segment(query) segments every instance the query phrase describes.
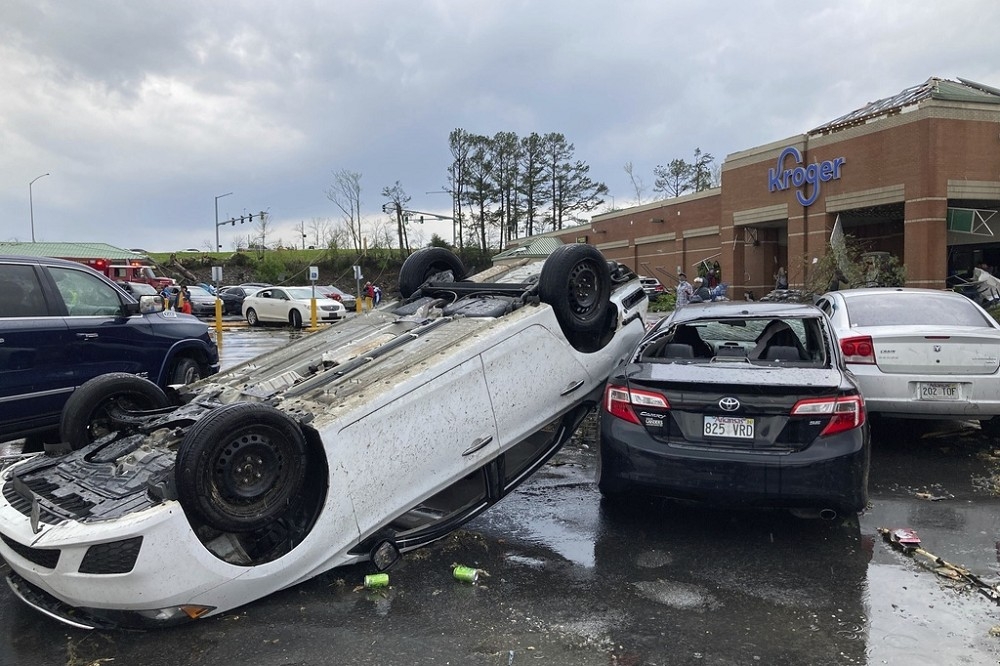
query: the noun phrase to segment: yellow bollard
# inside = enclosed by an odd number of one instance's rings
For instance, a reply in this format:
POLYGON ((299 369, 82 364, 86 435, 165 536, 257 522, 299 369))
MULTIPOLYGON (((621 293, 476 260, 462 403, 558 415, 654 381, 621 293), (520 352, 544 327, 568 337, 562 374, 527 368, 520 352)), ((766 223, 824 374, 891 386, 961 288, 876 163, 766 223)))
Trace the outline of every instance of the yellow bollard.
POLYGON ((217 338, 217 344, 221 344, 222 330, 222 302, 217 294, 215 304, 215 323, 217 338))
POLYGON ((317 307, 316 298, 312 296, 311 301, 311 330, 317 330, 317 307))

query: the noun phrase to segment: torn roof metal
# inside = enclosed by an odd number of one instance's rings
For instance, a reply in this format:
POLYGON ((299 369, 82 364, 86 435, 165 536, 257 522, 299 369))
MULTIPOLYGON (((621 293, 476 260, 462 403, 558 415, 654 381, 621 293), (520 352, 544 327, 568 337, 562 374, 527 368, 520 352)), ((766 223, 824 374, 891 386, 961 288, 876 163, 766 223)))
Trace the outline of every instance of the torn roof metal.
POLYGON ((927 100, 941 100, 977 103, 1000 104, 1000 90, 962 78, 957 81, 931 77, 924 83, 907 88, 895 95, 868 103, 863 107, 832 120, 809 131, 810 135, 831 133, 845 128, 868 123, 886 117, 911 111, 927 100))
POLYGON ((563 241, 558 238, 550 237, 533 237, 526 239, 524 243, 507 249, 493 257, 494 264, 508 260, 528 257, 541 258, 546 257, 558 247, 563 245, 563 241))

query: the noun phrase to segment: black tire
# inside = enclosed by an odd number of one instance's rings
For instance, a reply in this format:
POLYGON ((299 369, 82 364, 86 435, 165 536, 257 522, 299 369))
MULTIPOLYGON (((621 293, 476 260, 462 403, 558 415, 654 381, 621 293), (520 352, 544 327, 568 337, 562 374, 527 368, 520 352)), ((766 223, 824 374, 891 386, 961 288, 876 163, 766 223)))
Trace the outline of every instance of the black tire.
POLYGON ((409 298, 428 280, 443 273, 450 272, 454 281, 462 280, 465 276, 465 268, 460 258, 452 252, 444 248, 438 247, 428 247, 417 250, 406 258, 400 270, 399 277, 399 288, 403 299, 409 298))
POLYGON ((576 243, 559 246, 547 259, 540 275, 538 292, 540 299, 553 307, 557 319, 567 335, 579 334, 598 335, 607 325, 607 316, 610 304, 611 280, 607 262, 599 250, 588 244, 576 243))
POLYGON ((188 357, 181 357, 176 360, 172 369, 170 383, 173 384, 189 384, 200 380, 203 376, 201 367, 195 359, 188 357))
POLYGON ((597 458, 596 481, 599 491, 603 497, 613 502, 619 500, 629 495, 630 484, 615 474, 606 460, 603 452, 599 452, 597 458))
POLYGON ((288 511, 303 489, 307 464, 306 440, 297 423, 281 411, 259 403, 233 403, 214 410, 199 420, 190 428, 179 446, 175 471, 175 480, 181 504, 191 515, 211 527, 226 532, 249 532, 266 527, 288 511))
POLYGON ((289 321, 292 327, 297 329, 302 327, 302 322, 303 322, 301 314, 297 309, 292 309, 289 314, 289 321))
POLYGON ((75 450, 83 447, 111 432, 118 430, 119 426, 114 418, 114 410, 135 411, 159 409, 170 406, 169 398, 159 386, 149 380, 127 373, 108 373, 87 381, 73 392, 62 410, 60 425, 61 441, 67 443, 75 450))
POLYGON ((1000 438, 1000 417, 994 417, 987 419, 982 419, 979 421, 981 429, 985 435, 991 438, 1000 438))
POLYGON ((252 327, 257 326, 261 323, 254 309, 251 308, 246 311, 246 318, 248 325, 252 327))

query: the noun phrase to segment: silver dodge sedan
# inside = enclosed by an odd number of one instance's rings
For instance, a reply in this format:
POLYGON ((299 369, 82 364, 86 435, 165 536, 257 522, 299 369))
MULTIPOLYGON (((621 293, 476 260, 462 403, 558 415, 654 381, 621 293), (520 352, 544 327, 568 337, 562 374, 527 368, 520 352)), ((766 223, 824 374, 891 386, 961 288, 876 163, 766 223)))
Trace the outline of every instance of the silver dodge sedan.
POLYGON ((840 346, 848 366, 857 378, 869 412, 889 417, 976 420, 991 434, 1000 433, 1000 325, 981 307, 963 295, 950 291, 912 288, 860 288, 826 293, 816 303, 832 320, 840 346))

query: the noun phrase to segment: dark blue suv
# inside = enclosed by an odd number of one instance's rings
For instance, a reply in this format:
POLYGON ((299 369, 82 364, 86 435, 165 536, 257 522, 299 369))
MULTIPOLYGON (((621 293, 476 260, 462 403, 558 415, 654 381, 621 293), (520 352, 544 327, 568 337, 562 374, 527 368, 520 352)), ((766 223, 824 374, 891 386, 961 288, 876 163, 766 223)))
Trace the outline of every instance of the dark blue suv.
POLYGON ((107 278, 82 264, 50 258, 0 256, 0 442, 36 435, 46 437, 58 430, 62 408, 73 391, 87 380, 108 373, 127 373, 148 379, 163 388, 170 384, 186 384, 219 371, 218 349, 208 334, 208 325, 189 315, 164 310, 159 296, 143 296, 137 301, 107 278))

